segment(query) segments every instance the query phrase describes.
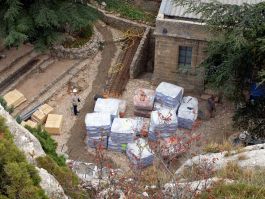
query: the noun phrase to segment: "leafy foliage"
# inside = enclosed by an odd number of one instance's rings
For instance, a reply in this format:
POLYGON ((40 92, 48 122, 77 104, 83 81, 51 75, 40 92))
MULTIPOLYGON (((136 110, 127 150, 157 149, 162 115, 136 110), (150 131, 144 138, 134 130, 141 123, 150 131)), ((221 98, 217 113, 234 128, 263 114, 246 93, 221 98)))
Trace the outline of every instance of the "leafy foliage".
POLYGON ((34 43, 37 48, 42 49, 55 43, 61 40, 64 32, 71 33, 78 31, 82 28, 88 25, 99 16, 96 11, 76 1, 66 0, 60 0, 54 1, 50 0, 44 1, 12 0, 1 0, 0 15, 1 30, 0 34, 4 39, 6 46, 17 46, 24 42, 28 41, 34 43))
POLYGON ((264 2, 252 5, 247 4, 239 5, 222 4, 216 1, 211 1, 208 3, 204 3, 201 1, 196 1, 197 3, 191 0, 177 0, 177 3, 188 7, 188 12, 193 12, 201 15, 201 20, 206 23, 207 27, 214 36, 209 42, 207 50, 208 56, 202 64, 206 67, 207 75, 207 81, 208 85, 219 90, 223 90, 225 94, 234 100, 238 101, 242 95, 244 89, 248 88, 248 83, 258 81, 258 77, 257 73, 265 68, 265 17, 264 12, 265 6, 264 2))
POLYGON ((256 136, 261 138, 265 138, 265 99, 261 99, 252 103, 250 102, 245 105, 247 106, 238 109, 235 114, 233 118, 234 120, 234 125, 240 129, 245 130, 256 136))
POLYGON ((33 165, 28 164, 24 155, 18 149, 13 142, 12 137, 7 127, 6 127, 4 118, 0 117, 0 198, 10 198, 33 199, 48 199, 45 195, 43 190, 39 186, 40 178, 36 170, 33 165))
POLYGON ((57 144, 45 130, 41 129, 40 125, 38 128, 32 128, 28 126, 26 128, 38 139, 41 144, 42 147, 46 154, 50 157, 60 166, 65 166, 65 161, 66 161, 64 156, 62 155, 58 155, 56 152, 57 144))
POLYGON ((37 158, 37 160, 39 167, 43 168, 53 175, 61 185, 63 188, 66 194, 67 195, 74 199, 87 199, 92 198, 92 194, 93 193, 82 190, 79 186, 79 181, 76 175, 66 166, 58 166, 56 162, 48 156, 44 157, 41 157, 37 158))
POLYGON ((1 95, 0 97, 0 104, 5 110, 11 114, 14 110, 14 107, 10 106, 12 107, 7 106, 7 102, 5 100, 1 95))

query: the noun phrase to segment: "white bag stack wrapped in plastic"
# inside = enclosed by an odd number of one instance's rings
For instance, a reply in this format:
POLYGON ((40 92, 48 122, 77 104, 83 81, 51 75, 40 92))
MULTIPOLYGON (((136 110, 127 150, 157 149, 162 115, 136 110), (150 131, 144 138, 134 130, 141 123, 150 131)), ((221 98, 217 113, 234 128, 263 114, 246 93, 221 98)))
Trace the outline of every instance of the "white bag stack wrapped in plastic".
POLYGON ((176 131, 178 127, 178 121, 175 110, 170 109, 162 109, 158 111, 153 111, 151 115, 151 119, 149 131, 149 135, 148 135, 150 140, 157 140, 159 137, 164 138, 169 137, 175 135, 176 131))
POLYGON ((174 110, 176 113, 177 111, 179 107, 180 106, 173 107, 169 107, 165 105, 158 102, 156 102, 155 101, 153 110, 155 111, 159 111, 163 109, 167 109, 174 110))
POLYGON ((129 159, 135 166, 140 167, 145 167, 149 166, 153 164, 154 156, 148 144, 144 139, 141 138, 134 141, 136 142, 133 143, 129 143, 127 146, 126 153, 129 159))
POLYGON ((88 113, 85 118, 85 121, 88 138, 87 144, 92 147, 94 147, 96 142, 102 142, 107 143, 107 139, 111 129, 111 114, 109 113, 88 113))
POLYGON ((120 100, 111 98, 106 99, 102 98, 98 98, 95 104, 94 111, 94 112, 109 113, 111 114, 112 118, 112 120, 117 117, 119 117, 119 112, 120 100))
POLYGON ((107 148, 108 142, 108 136, 101 136, 99 137, 88 137, 87 141, 87 145, 92 148, 100 147, 107 148))
POLYGON ((185 90, 181 87, 177 86, 176 85, 164 82, 161 82, 158 87, 157 86, 155 100, 160 103, 168 107, 175 108, 173 107, 178 107, 181 103, 184 91, 185 90))
POLYGON ((198 102, 197 98, 189 96, 183 98, 182 103, 179 108, 178 113, 178 126, 181 128, 191 129, 193 124, 197 118, 198 114, 198 102))
POLYGON ((111 130, 110 139, 111 137, 112 142, 121 144, 124 143, 132 143, 137 133, 140 133, 141 129, 143 125, 143 120, 130 118, 115 118, 112 125, 111 130))

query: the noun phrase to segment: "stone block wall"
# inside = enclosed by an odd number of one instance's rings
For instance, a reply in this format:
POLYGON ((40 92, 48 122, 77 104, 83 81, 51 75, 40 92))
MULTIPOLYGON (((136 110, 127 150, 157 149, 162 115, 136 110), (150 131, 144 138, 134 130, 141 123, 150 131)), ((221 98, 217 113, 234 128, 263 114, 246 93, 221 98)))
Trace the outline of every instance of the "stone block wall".
POLYGON ((190 91, 201 92, 204 88, 204 76, 203 69, 197 67, 203 60, 206 56, 204 50, 207 43, 206 41, 196 40, 191 40, 183 38, 171 37, 161 36, 156 35, 155 50, 155 55, 154 70, 153 79, 155 84, 156 84, 162 81, 172 82, 184 87, 186 91, 192 92, 190 91), (178 64, 179 46, 187 46, 192 47, 192 59, 191 68, 189 71, 183 72, 179 69, 178 64))
POLYGON ((98 52, 99 48, 101 42, 103 42, 102 35, 98 32, 96 28, 94 28, 94 33, 91 39, 83 46, 79 48, 66 48, 62 45, 56 46, 53 47, 52 51, 52 55, 60 58, 77 59, 84 59, 90 57, 98 52))
POLYGON ((149 42, 151 29, 149 28, 147 28, 142 38, 135 54, 132 62, 130 66, 130 78, 135 78, 142 72, 146 70, 146 65, 148 61, 149 56, 148 55, 149 42))

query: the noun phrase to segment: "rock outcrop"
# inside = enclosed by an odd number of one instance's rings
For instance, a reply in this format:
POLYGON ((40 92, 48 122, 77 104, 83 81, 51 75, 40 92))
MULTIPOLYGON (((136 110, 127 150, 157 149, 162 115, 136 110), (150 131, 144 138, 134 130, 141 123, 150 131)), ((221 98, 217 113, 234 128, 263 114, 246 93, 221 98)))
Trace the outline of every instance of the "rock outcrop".
POLYGON ((36 168, 39 172, 39 174, 41 178, 40 186, 45 192, 48 197, 52 199, 68 199, 68 198, 65 194, 63 189, 56 179, 44 169, 40 168, 36 168))
POLYGON ((31 163, 35 163, 35 159, 38 157, 46 155, 42 148, 40 143, 37 138, 30 133, 27 129, 17 123, 15 119, 7 112, 4 109, 0 104, 0 116, 4 117, 6 120, 6 124, 9 129, 11 134, 12 134, 15 145, 26 155, 27 160, 31 163))
MULTIPOLYGON (((31 134, 28 130, 16 122, 16 121, 9 113, 5 111, 3 107, 0 104, 0 116, 6 119, 6 124, 9 129, 11 134, 12 134, 15 145, 24 153, 28 161, 32 164, 36 164, 35 158, 46 155, 42 148, 42 147, 40 143, 36 137, 31 134)), ((68 197, 64 194, 64 190, 56 179, 44 169, 36 167, 36 168, 39 172, 39 177, 40 175, 41 179, 40 185, 50 199, 67 199, 68 197)))
POLYGON ((235 150, 230 152, 226 151, 219 153, 210 153, 196 156, 188 160, 176 171, 176 175, 180 177, 182 173, 185 168, 204 163, 211 163, 214 170, 218 170, 223 168, 230 162, 235 162, 242 168, 247 168, 252 169, 265 167, 265 144, 257 144, 259 145, 248 146, 243 148, 239 150, 235 150))

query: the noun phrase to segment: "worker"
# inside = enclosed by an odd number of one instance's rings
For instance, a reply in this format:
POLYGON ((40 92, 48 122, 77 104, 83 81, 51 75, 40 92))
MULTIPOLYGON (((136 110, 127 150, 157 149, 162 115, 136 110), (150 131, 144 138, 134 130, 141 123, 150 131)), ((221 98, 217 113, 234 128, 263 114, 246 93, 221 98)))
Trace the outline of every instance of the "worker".
POLYGON ((208 97, 207 104, 207 108, 210 114, 210 118, 213 118, 214 114, 212 113, 216 111, 215 103, 215 99, 214 95, 210 95, 212 96, 209 98, 208 97))
POLYGON ((74 89, 73 89, 72 104, 75 117, 76 116, 77 116, 79 112, 78 109, 78 104, 80 101, 80 99, 77 94, 78 90, 76 88, 74 89))

